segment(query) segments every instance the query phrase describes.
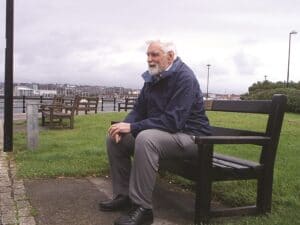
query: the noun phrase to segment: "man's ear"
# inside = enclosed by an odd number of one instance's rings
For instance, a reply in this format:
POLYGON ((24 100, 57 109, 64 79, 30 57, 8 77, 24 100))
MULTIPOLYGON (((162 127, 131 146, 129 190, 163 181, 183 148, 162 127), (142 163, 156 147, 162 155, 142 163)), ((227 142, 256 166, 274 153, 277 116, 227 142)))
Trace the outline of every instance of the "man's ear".
POLYGON ((173 51, 170 51, 166 54, 168 55, 168 59, 172 62, 174 59, 175 54, 174 53, 173 51))

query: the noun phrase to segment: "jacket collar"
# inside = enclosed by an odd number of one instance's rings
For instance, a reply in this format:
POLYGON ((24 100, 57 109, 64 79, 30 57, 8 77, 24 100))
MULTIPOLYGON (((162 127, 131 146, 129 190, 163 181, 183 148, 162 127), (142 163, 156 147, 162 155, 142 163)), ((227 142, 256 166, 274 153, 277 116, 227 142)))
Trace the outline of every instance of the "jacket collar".
POLYGON ((161 74, 157 75, 152 75, 147 71, 142 74, 142 77, 146 83, 148 82, 152 83, 156 83, 160 80, 165 78, 169 76, 175 72, 177 71, 177 69, 182 63, 181 59, 178 56, 174 61, 170 69, 166 71, 163 71, 161 74))

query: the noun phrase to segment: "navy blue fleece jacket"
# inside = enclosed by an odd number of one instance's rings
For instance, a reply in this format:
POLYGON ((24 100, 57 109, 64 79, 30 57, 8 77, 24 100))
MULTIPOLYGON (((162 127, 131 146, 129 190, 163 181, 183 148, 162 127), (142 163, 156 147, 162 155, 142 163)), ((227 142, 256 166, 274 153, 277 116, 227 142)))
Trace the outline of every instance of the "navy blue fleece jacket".
POLYGON ((192 70, 177 57, 170 69, 160 74, 160 76, 152 76, 146 71, 142 76, 145 81, 144 85, 133 109, 127 116, 124 121, 130 123, 132 135, 136 136, 140 131, 148 129, 158 129, 172 133, 181 132, 193 135, 210 135, 211 131, 208 119, 205 113, 203 101, 203 96, 199 86, 199 84, 192 70))

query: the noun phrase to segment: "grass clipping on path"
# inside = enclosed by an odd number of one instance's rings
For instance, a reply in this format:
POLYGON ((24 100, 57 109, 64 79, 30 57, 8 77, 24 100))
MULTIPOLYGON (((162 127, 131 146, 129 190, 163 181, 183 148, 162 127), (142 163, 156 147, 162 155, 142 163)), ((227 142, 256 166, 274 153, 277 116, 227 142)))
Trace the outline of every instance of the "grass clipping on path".
POLYGON ((74 129, 40 129, 39 138, 39 145, 37 149, 33 150, 27 150, 26 141, 26 129, 20 129, 21 126, 26 126, 25 122, 17 122, 14 126, 15 131, 14 140, 14 146, 15 156, 18 168, 17 176, 24 178, 39 178, 50 177, 73 176, 79 177, 86 176, 101 175, 107 173, 108 169, 108 164, 106 152, 105 141, 107 130, 112 120, 120 120, 124 117, 125 113, 107 113, 103 114, 96 114, 76 116, 75 118, 74 129))

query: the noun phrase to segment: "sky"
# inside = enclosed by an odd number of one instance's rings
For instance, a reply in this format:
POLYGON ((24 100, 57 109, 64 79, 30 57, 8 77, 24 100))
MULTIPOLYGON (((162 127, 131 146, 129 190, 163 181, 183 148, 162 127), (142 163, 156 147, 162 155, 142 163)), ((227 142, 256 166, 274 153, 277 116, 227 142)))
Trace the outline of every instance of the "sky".
MULTIPOLYGON (((102 1, 98 0, 15 0, 14 82, 63 83, 108 86, 120 86, 128 88, 142 88, 143 80, 140 75, 147 70, 146 53, 146 41, 153 40, 171 41, 175 43, 178 55, 195 73, 200 83, 202 91, 206 92, 207 84, 208 65, 210 63, 209 92, 227 94, 241 94, 247 92, 249 86, 258 81, 268 80, 274 82, 287 80, 287 73, 289 33, 294 30, 300 32, 300 0, 187 0, 183 1, 165 0, 133 0, 129 1, 119 0, 102 1)), ((291 36, 290 71, 290 81, 300 81, 300 33, 291 36)), ((5 10, 6 0, 0 0, 0 82, 4 82, 5 28, 5 10)))

